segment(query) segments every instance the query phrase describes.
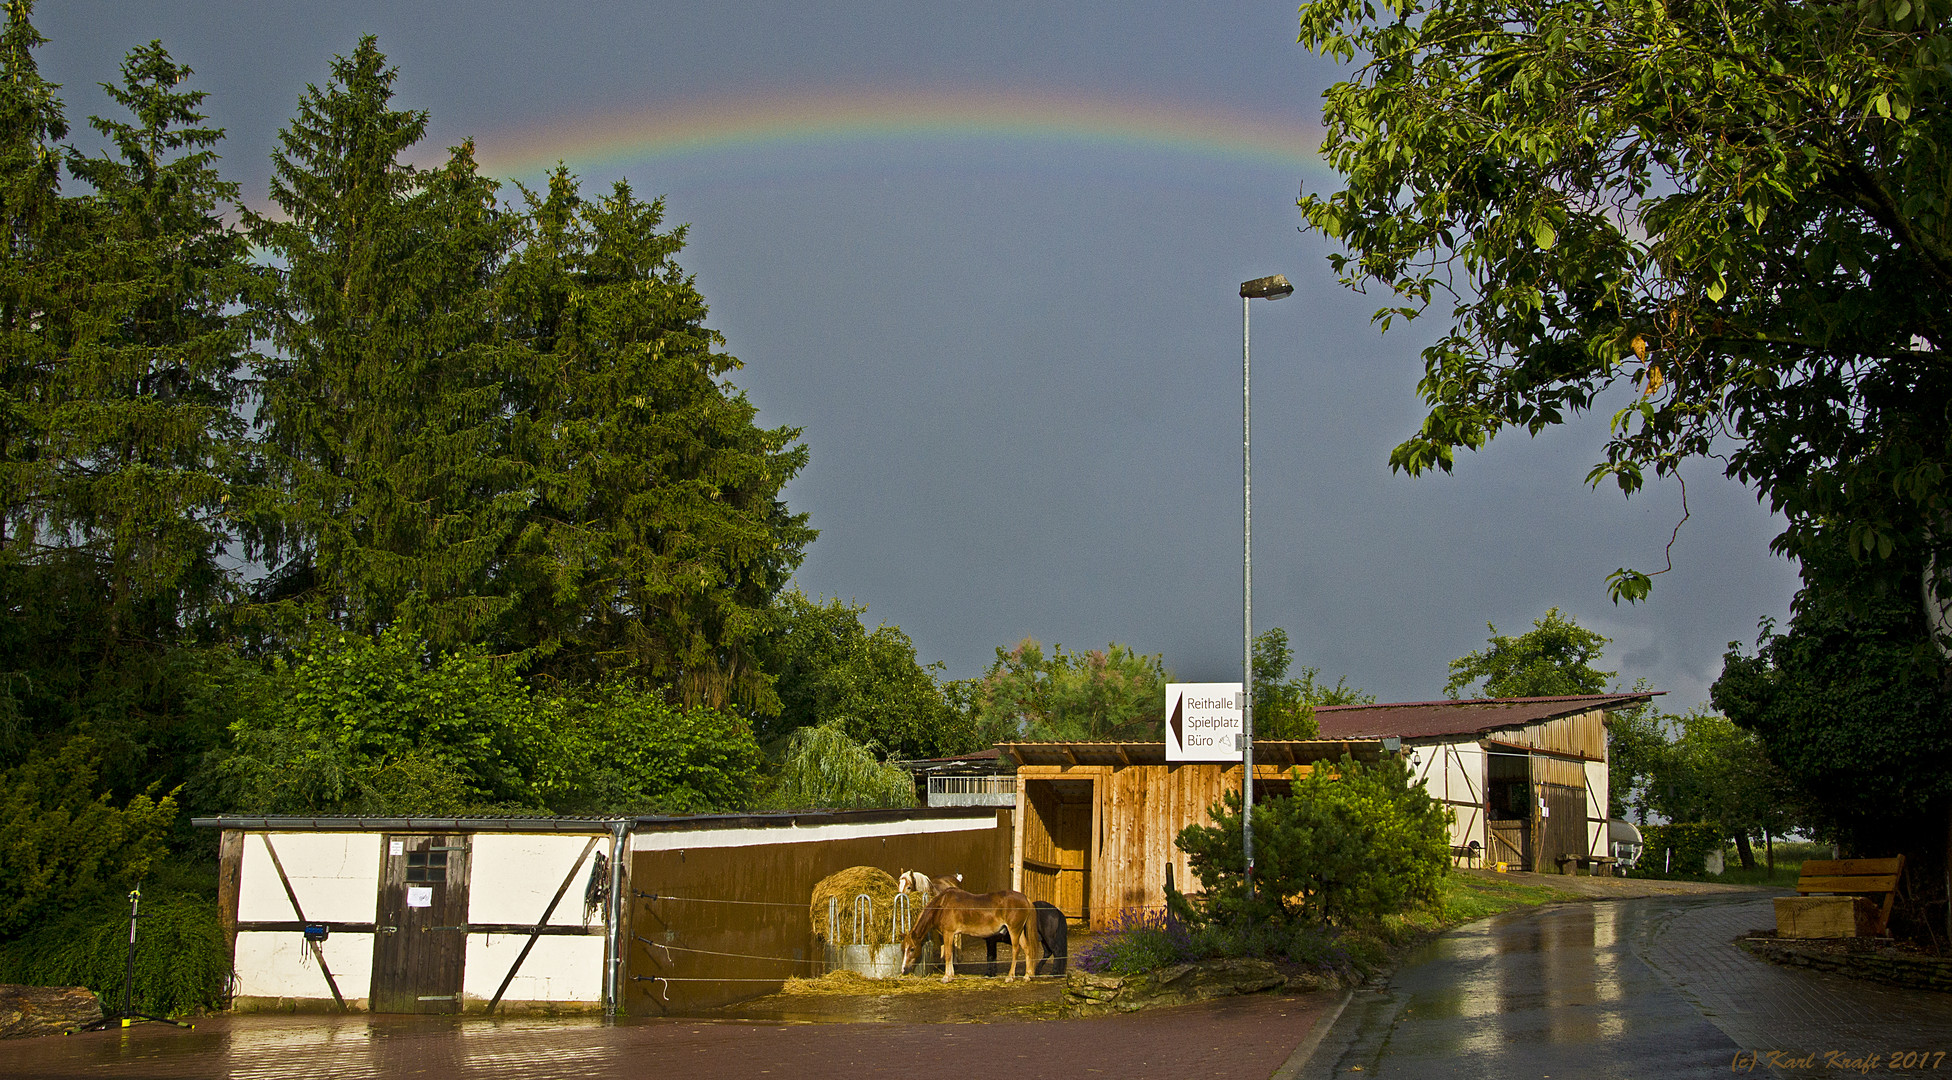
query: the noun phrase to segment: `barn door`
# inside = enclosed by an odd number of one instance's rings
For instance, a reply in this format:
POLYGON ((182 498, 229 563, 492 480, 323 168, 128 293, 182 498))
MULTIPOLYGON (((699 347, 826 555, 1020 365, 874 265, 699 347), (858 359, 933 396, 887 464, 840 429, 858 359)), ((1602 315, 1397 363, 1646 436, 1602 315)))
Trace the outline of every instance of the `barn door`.
POLYGON ((465 836, 392 834, 384 837, 376 926, 370 1009, 377 1013, 459 1013, 467 937, 469 847, 465 836))
POLYGON ((1028 899, 1053 903, 1072 921, 1090 921, 1090 906, 1092 802, 1095 790, 1092 780, 1038 779, 1025 780, 1024 837, 1022 856, 1022 891, 1028 899))

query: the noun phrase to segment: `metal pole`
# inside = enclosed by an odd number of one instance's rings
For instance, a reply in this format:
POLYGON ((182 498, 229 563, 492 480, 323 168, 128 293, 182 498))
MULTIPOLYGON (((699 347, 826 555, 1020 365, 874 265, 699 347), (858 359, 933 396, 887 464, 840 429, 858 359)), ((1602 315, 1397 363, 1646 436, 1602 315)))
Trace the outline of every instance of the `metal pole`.
POLYGON ((1243 296, 1243 734, 1243 852, 1247 897, 1251 901, 1254 895, 1254 855, 1252 830, 1254 758, 1253 750, 1252 649, 1253 630, 1252 603, 1251 458, 1251 372, 1250 331, 1252 298, 1243 296))

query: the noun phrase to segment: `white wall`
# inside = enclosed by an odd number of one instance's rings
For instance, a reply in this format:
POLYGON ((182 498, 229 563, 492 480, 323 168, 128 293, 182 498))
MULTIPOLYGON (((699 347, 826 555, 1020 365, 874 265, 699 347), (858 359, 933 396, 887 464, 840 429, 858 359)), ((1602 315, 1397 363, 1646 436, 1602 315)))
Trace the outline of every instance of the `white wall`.
POLYGON ((823 824, 802 827, 791 825, 774 828, 741 828, 676 831, 645 831, 633 833, 630 842, 631 851, 652 851, 753 846, 871 837, 940 833, 994 829, 998 827, 997 817, 977 817, 929 820, 900 820, 872 823, 823 824))
MULTIPOLYGON (((331 989, 300 932, 240 931, 237 936, 233 967, 237 978, 235 993, 241 997, 323 999, 330 1003, 331 989)), ((339 989, 348 1002, 369 997, 374 946, 372 933, 332 933, 321 947, 339 989)), ((280 859, 285 858, 283 846, 279 845, 280 859)))
POLYGON ((1589 841, 1589 855, 1598 856, 1611 855, 1608 833, 1609 773, 1607 763, 1589 761, 1584 764, 1587 794, 1587 826, 1589 841))
POLYGON ((294 833, 248 833, 244 840, 240 878, 238 919, 242 922, 298 920, 267 850, 267 840, 275 849, 307 921, 373 923, 377 909, 377 884, 381 859, 378 833, 294 833))
MULTIPOLYGON (((330 924, 375 922, 382 857, 380 832, 246 833, 239 874, 239 922, 289 922, 298 920, 265 844, 274 847, 306 921, 330 924)), ((591 837, 587 834, 482 833, 469 835, 469 923, 534 924, 574 867, 574 877, 548 923, 554 926, 584 926, 583 896, 596 853, 610 854, 610 836, 599 836, 590 856, 576 865, 591 837)), ((301 932, 240 930, 233 961, 239 997, 331 1000, 331 991, 301 932)), ((540 937, 503 997, 509 1001, 600 1002, 604 994, 604 937, 597 935, 540 937)), ((468 934, 463 974, 464 998, 485 1000, 495 992, 528 939, 526 934, 468 934)), ((327 962, 347 1003, 369 997, 375 936, 334 930, 322 945, 327 962)), ((602 927, 600 911, 590 925, 602 927)))
POLYGON ((1475 839, 1482 848, 1486 844, 1483 806, 1484 750, 1474 742, 1422 744, 1410 748, 1414 757, 1413 782, 1423 782, 1431 796, 1443 802, 1453 811, 1449 843, 1453 846, 1465 846, 1475 839))
MULTIPOLYGON (((609 856, 611 844, 609 836, 596 837, 597 847, 577 866, 577 859, 591 839, 589 835, 484 833, 471 836, 468 922, 474 923, 534 925, 574 867, 574 878, 548 922, 554 926, 584 925, 584 894, 597 852, 609 856)), ((591 923, 601 925, 604 914, 598 910, 591 923)))
MULTIPOLYGON (((536 941, 502 999, 511 1002, 602 1002, 604 986, 604 939, 599 936, 541 936, 536 941)), ((492 997, 529 938, 519 934, 469 934, 467 944, 463 988, 464 999, 484 1004, 492 997)))

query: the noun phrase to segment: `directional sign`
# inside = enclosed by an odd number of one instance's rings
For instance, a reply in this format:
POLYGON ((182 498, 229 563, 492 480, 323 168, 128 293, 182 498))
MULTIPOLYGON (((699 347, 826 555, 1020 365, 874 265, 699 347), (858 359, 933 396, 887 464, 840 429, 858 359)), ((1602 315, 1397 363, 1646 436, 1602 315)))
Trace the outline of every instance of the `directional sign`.
POLYGON ((1242 683, 1167 684, 1165 699, 1167 761, 1240 762, 1243 758, 1240 736, 1244 732, 1242 683))

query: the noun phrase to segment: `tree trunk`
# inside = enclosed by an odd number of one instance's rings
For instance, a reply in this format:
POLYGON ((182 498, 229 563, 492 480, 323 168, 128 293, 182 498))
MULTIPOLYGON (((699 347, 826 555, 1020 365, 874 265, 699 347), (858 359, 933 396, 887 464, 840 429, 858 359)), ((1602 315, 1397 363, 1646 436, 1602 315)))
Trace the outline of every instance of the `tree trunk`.
POLYGON ((0 1039, 64 1033, 103 1019, 103 1011, 97 997, 84 987, 0 986, 0 1039))
POLYGON ((1773 835, 1765 829, 1764 833, 1768 875, 1769 879, 1773 880, 1774 872, 1773 843, 1773 835))
POLYGON ((1748 870, 1753 870, 1755 866, 1752 847, 1748 836, 1745 830, 1736 830, 1734 836, 1743 869, 1748 870))

